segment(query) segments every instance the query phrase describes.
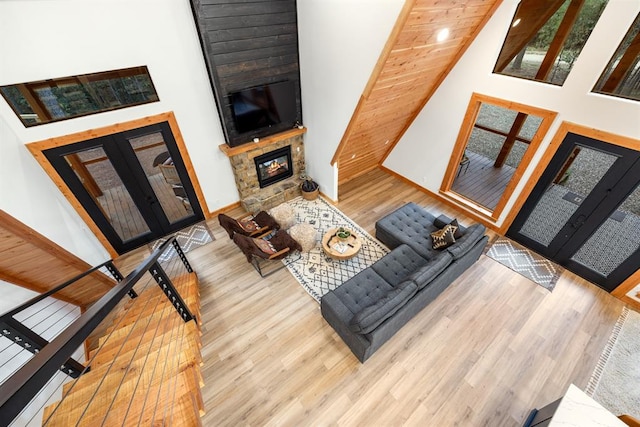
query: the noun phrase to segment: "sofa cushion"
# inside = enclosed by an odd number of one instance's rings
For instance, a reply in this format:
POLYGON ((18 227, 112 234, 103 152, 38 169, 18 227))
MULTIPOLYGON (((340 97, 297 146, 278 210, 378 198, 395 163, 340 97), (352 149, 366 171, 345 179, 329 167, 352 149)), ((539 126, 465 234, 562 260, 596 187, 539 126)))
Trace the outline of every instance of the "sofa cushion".
POLYGON ((449 266, 453 260, 453 256, 447 251, 443 251, 436 257, 428 261, 428 263, 422 267, 416 270, 410 275, 408 276, 407 280, 412 280, 417 286, 418 290, 422 289, 427 286, 430 282, 449 266))
POLYGON ((485 234, 486 228, 483 224, 476 223, 467 228, 464 234, 461 238, 456 240, 455 244, 445 249, 453 256, 454 260, 464 256, 485 234))
POLYGON ((350 330, 356 333, 363 334, 369 333, 379 326, 383 322, 390 317, 408 301, 417 291, 417 286, 411 281, 406 281, 401 283, 395 288, 389 291, 377 301, 373 304, 364 308, 354 315, 349 324, 350 330))
POLYGON ((343 303, 347 307, 351 313, 355 314, 359 312, 363 309, 377 302, 389 292, 395 289, 371 268, 366 268, 332 291, 343 303))
POLYGON ((426 260, 438 255, 439 251, 433 249, 430 233, 438 229, 433 223, 435 217, 417 204, 410 202, 376 222, 376 237, 392 249, 397 247, 403 244, 407 244, 426 260))
POLYGON ((370 267, 375 271, 386 281, 394 287, 404 281, 408 276, 419 268, 428 262, 407 245, 404 244, 399 246, 376 262, 370 267))

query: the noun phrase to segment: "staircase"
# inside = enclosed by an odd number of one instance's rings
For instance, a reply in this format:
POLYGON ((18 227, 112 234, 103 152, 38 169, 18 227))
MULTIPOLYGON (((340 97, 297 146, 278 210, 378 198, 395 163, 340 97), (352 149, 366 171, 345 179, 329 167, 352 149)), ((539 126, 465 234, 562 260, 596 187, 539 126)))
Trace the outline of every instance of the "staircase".
MULTIPOLYGON (((200 325, 193 321, 184 322, 169 300, 157 285, 151 284, 136 298, 128 301, 123 311, 106 330, 105 334, 98 340, 99 346, 90 352, 90 371, 63 386, 62 400, 45 408, 42 424, 46 426, 202 426, 200 418, 204 411, 201 389, 200 325)), ((195 273, 189 273, 173 279, 174 286, 198 321, 200 320, 198 281, 195 273)))

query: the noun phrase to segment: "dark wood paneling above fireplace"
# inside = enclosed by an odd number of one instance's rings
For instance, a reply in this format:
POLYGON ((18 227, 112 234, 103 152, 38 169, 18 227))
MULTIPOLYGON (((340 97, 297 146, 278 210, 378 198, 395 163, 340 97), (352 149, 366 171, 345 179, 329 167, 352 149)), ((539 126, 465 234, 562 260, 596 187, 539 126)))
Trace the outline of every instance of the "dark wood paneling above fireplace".
POLYGON ((294 80, 297 93, 297 119, 302 124, 297 28, 296 0, 254 0, 249 2, 234 0, 191 0, 192 8, 220 117, 227 142, 231 147, 252 141, 253 137, 262 137, 290 129, 290 124, 275 125, 266 130, 238 134, 234 124, 229 94, 249 87, 286 80, 294 80))

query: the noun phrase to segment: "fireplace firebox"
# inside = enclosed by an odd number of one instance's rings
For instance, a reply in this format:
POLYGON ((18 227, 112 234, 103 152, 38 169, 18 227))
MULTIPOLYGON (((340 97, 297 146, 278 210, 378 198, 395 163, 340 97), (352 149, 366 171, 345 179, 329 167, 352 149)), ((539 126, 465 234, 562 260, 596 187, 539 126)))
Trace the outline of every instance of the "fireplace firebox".
POLYGON ((260 188, 263 188, 290 177, 293 176, 293 166, 291 158, 291 146, 289 145, 279 149, 263 154, 254 158, 255 165, 260 188))

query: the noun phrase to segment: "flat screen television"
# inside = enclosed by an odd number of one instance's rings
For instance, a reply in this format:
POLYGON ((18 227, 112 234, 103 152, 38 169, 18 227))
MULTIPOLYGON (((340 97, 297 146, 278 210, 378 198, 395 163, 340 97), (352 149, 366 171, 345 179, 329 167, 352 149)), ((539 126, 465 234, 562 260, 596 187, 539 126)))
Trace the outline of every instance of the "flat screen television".
POLYGON ((293 81, 288 80, 244 89, 230 94, 232 108, 235 126, 238 133, 244 133, 263 129, 282 124, 282 127, 293 127, 296 122, 297 113, 296 102, 296 89, 293 81))

